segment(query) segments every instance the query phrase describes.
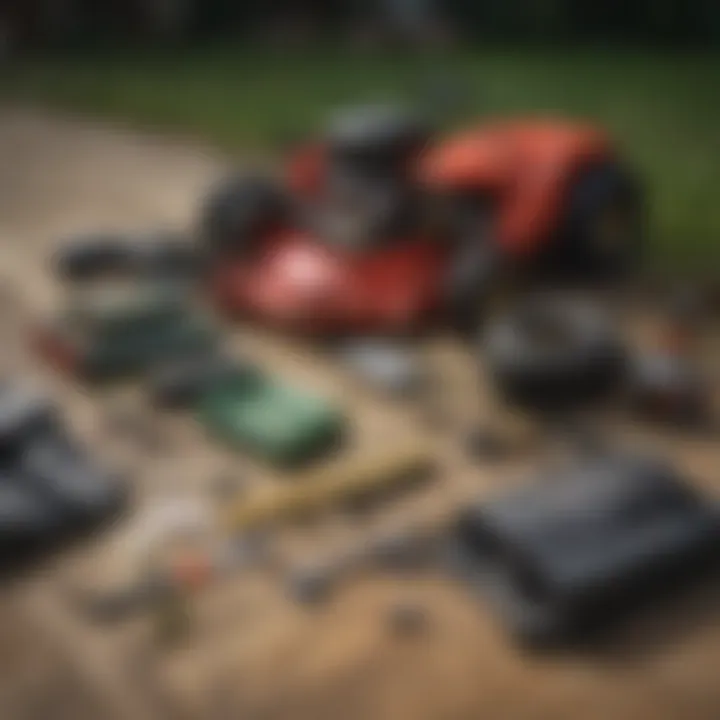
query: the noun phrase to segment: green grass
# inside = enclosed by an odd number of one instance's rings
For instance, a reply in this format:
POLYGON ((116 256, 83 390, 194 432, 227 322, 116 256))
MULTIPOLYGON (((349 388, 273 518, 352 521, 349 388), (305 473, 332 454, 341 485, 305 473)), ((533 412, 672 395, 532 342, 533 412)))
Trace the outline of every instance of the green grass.
POLYGON ((459 53, 441 58, 358 54, 322 51, 307 55, 221 49, 167 57, 130 57, 33 60, 11 71, 0 82, 0 93, 7 97, 131 120, 136 123, 198 134, 238 153, 269 149, 280 134, 311 128, 331 106, 341 103, 412 95, 432 77, 457 75, 473 92, 464 111, 467 116, 548 112, 595 119, 609 128, 645 176, 651 195, 654 220, 653 237, 657 261, 664 266, 706 267, 720 258, 720 55, 668 55, 621 51, 484 51, 459 53))

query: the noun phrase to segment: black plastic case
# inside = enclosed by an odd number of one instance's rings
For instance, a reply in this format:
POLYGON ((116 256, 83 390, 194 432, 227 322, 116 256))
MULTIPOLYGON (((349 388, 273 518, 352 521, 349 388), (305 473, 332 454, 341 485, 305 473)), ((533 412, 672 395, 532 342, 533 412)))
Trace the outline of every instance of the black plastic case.
POLYGON ((509 496, 477 505, 460 515, 452 537, 452 556, 463 576, 492 600, 515 634, 528 643, 554 643, 577 639, 655 598, 715 567, 720 553, 720 512, 683 482, 670 466, 645 458, 621 456, 586 460, 509 496))

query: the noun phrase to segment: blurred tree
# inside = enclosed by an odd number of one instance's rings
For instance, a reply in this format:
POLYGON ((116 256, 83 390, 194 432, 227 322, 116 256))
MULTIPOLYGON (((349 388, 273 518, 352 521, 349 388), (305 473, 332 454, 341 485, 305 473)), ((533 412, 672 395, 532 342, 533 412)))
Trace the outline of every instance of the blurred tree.
POLYGON ((135 0, 133 11, 138 22, 139 29, 155 39, 165 41, 175 41, 186 38, 190 35, 193 28, 195 9, 197 5, 196 0, 135 0))
POLYGON ((663 42, 663 43, 720 42, 720 2, 716 0, 604 0, 600 3, 584 0, 447 0, 447 5, 470 37, 489 38, 575 41, 585 39, 663 42))
POLYGON ((312 40, 325 34, 336 38, 336 27, 350 27, 350 34, 362 38, 401 36, 429 43, 440 37, 447 26, 459 28, 468 39, 488 39, 572 42, 591 40, 645 42, 672 44, 716 44, 720 41, 720 0, 603 0, 597 3, 586 0, 277 0, 271 3, 266 0, 0 0, 0 52, 32 41, 47 44, 105 44, 108 39, 140 39, 155 44, 233 35, 247 37, 264 29, 276 33, 284 42, 295 34, 312 40))

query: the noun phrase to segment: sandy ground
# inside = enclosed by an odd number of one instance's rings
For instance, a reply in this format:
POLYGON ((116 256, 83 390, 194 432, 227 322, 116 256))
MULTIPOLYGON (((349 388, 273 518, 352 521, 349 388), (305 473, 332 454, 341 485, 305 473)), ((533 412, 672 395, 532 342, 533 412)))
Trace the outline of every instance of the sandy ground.
MULTIPOLYGON (((132 567, 120 543, 130 519, 107 535, 72 551, 3 592, 0 608, 0 656, 7 664, 0 675, 0 717, 15 720, 52 717, 95 720, 161 718, 241 719, 448 720, 491 718, 530 720, 636 720, 714 720, 720 713, 717 661, 720 656, 720 629, 707 592, 642 620, 600 651, 542 658, 529 656, 513 646, 486 608, 444 579, 431 575, 404 578, 360 579, 344 588, 330 604, 313 612, 297 607, 287 598, 277 572, 248 572, 207 592, 194 605, 193 635, 185 646, 168 650, 157 647, 146 621, 111 629, 93 627, 72 603, 72 588, 118 583, 132 567), (387 612, 400 601, 420 604, 428 614, 428 629, 421 637, 399 639, 387 631, 387 612)), ((61 401, 78 434, 134 469, 137 510, 175 494, 203 497, 208 483, 219 471, 241 473, 252 484, 281 482, 265 469, 211 447, 188 420, 158 417, 152 420, 170 441, 157 453, 109 437, 102 412, 114 398, 86 393, 57 381, 26 356, 21 344, 22 317, 52 308, 54 292, 46 271, 55 241, 66 234, 99 228, 185 227, 203 188, 224 168, 223 159, 200 147, 56 116, 13 110, 0 113, 0 267, 4 284, 4 365, 45 385, 61 401)), ((439 513, 460 499, 507 486, 527 470, 524 460, 495 467, 471 467, 457 442, 478 404, 473 372, 463 355, 443 341, 430 342, 428 354, 447 368, 445 398, 453 413, 441 430, 429 429, 419 408, 391 403, 304 348, 254 331, 238 330, 232 340, 289 378, 348 405, 357 428, 350 456, 393 446, 405 439, 427 443, 439 456, 443 466, 436 485, 368 518, 332 518, 279 534, 284 562, 306 552, 325 552, 387 522, 439 513)), ((717 442, 674 441, 678 457, 710 487, 708 468, 717 467, 717 442)))

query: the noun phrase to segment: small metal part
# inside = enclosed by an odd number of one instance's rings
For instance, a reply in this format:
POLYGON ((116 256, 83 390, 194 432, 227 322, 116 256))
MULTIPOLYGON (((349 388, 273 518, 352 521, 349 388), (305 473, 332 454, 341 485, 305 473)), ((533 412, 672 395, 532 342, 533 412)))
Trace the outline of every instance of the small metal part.
POLYGON ((426 609, 422 606, 416 603, 404 601, 396 604, 391 607, 388 615, 388 624, 390 629, 395 635, 405 637, 416 636, 426 628, 428 623, 428 615, 426 609))
POLYGON ((413 530, 402 530, 383 535, 371 541, 367 547, 365 553, 368 560, 374 565, 382 569, 401 571, 420 568, 428 564, 434 555, 434 545, 433 538, 428 534, 413 530))
POLYGON ((337 575, 335 567, 318 566, 304 568, 291 573, 287 584, 290 595, 295 601, 303 605, 316 605, 326 601, 334 588, 337 575))
POLYGON ((244 478, 236 474, 226 473, 222 473, 213 478, 210 489, 214 499, 220 502, 230 501, 239 499, 245 492, 248 486, 244 478))
POLYGON ((247 567, 258 567, 273 561, 275 557, 273 553, 272 536, 258 531, 230 537, 218 550, 216 554, 216 564, 220 572, 225 572, 247 567))
POLYGON ((336 355, 342 362, 362 379, 393 395, 400 396, 415 396, 422 392, 428 381, 427 371, 416 348, 409 345, 366 339, 349 342, 336 349, 336 355))
POLYGON ((509 454, 509 450, 508 443, 495 431, 489 428, 483 427, 478 427, 467 436, 465 445, 467 453, 474 459, 480 461, 496 461, 506 459, 509 454))
POLYGON ((341 581, 366 571, 379 570, 401 572, 426 567, 434 557, 436 547, 433 534, 420 532, 413 528, 409 530, 400 530, 390 533, 386 533, 364 540, 349 548, 345 548, 329 556, 315 560, 311 563, 291 572, 288 582, 291 596, 303 604, 315 604, 326 600, 341 581))

